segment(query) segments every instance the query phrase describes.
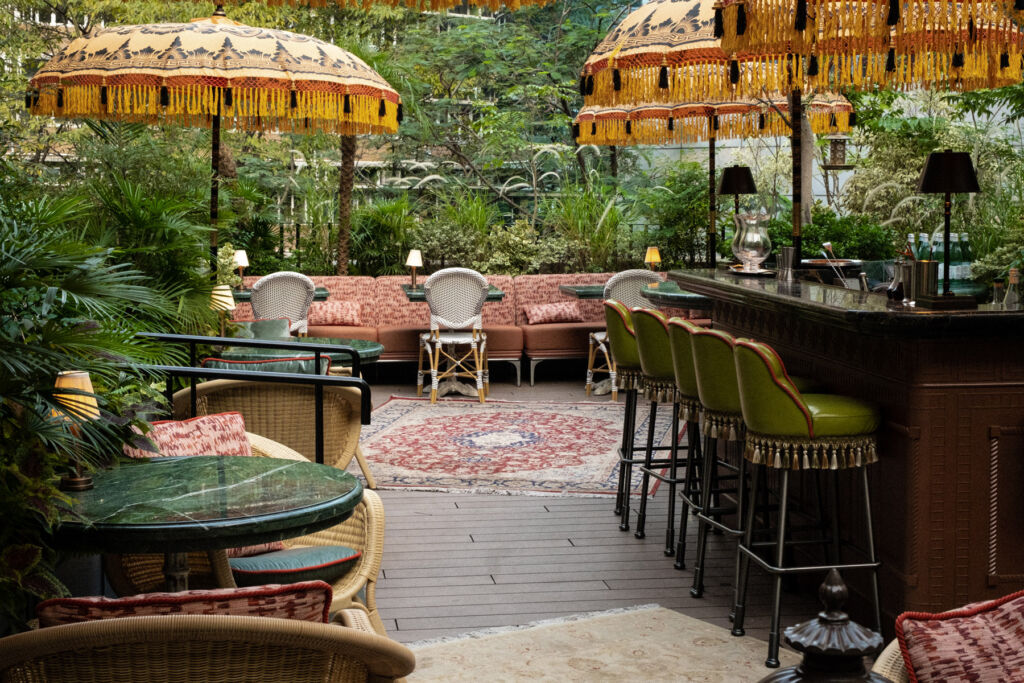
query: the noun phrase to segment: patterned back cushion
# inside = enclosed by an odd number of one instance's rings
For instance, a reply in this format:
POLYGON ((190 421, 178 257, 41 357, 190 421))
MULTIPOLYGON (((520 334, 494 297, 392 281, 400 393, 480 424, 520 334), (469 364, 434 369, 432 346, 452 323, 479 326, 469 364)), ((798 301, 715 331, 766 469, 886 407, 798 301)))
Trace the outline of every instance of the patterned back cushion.
MULTIPOLYGON (((524 325, 528 324, 524 309, 535 305, 574 300, 570 295, 562 294, 557 287, 563 284, 604 284, 610 277, 612 273, 584 273, 576 274, 521 275, 514 278, 515 306, 515 325, 524 325)), ((604 311, 601 300, 579 300, 578 303, 582 321, 600 323, 604 321, 604 311)))
MULTIPOLYGON (((361 326, 361 304, 355 301, 345 300, 329 300, 322 302, 315 302, 311 305, 308 315, 308 324, 313 325, 361 326)), ((373 311, 372 307, 368 310, 373 311)))
POLYGON ((152 428, 146 436, 154 443, 159 452, 155 453, 138 448, 124 447, 124 452, 128 457, 145 458, 160 456, 191 456, 195 455, 252 456, 251 447, 245 433, 245 424, 240 412, 226 412, 201 416, 181 421, 171 420, 152 422, 152 428))
POLYGON ((60 598, 43 601, 37 605, 36 611, 41 627, 46 627, 94 620, 138 616, 169 615, 223 615, 273 617, 327 623, 332 594, 330 585, 322 581, 307 581, 281 585, 275 584, 249 587, 143 594, 122 598, 90 597, 60 598))
POLYGON ((484 326, 493 325, 505 325, 510 326, 515 325, 515 306, 513 290, 513 277, 506 275, 491 275, 486 277, 488 283, 505 292, 502 301, 485 301, 482 311, 482 318, 484 326))
POLYGON ((938 614, 907 612, 897 617, 895 629, 910 680, 919 682, 956 681, 1023 681, 1024 675, 1024 590, 995 600, 970 604, 962 608, 938 614))
POLYGON ((578 300, 570 300, 568 301, 542 304, 526 307, 524 311, 530 325, 537 324, 563 322, 581 322, 582 318, 578 300))
MULTIPOLYGON (((375 278, 367 276, 313 276, 311 278, 316 286, 326 288, 330 294, 326 302, 313 302, 310 312, 311 317, 314 309, 323 304, 341 301, 348 302, 353 302, 359 305, 357 314, 359 322, 355 323, 321 323, 325 324, 345 324, 357 326, 374 327, 378 325, 375 285, 375 278)), ((309 320, 310 324, 322 324, 313 322, 312 316, 309 320)))
MULTIPOLYGON (((429 328, 430 317, 428 304, 424 302, 410 302, 400 285, 405 284, 411 284, 411 276, 381 276, 376 278, 375 286, 376 290, 376 303, 378 314, 377 326, 392 326, 417 327, 425 330, 429 328)), ((421 288, 426 279, 426 275, 420 274, 417 278, 417 283, 421 288)))

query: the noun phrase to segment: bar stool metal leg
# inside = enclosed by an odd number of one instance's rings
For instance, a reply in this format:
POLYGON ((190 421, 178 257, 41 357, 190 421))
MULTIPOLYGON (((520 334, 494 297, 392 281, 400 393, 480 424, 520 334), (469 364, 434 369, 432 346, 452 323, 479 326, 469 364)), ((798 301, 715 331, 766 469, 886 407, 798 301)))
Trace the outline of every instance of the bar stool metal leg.
POLYGON ((744 625, 746 595, 749 582, 750 558, 744 549, 752 547, 754 528, 756 502, 762 480, 765 476, 764 468, 757 468, 751 476, 751 487, 748 499, 750 503, 747 508, 742 541, 739 548, 741 561, 739 570, 740 580, 737 585, 736 602, 733 611, 734 616, 731 634, 738 637, 745 635, 744 625))
POLYGON ((625 393, 623 426, 622 441, 620 447, 620 465, 615 510, 615 515, 622 515, 625 495, 628 491, 627 476, 627 467, 633 459, 633 437, 635 429, 635 416, 637 405, 637 389, 627 389, 625 393))
MULTIPOLYGON (((679 432, 679 414, 680 406, 675 402, 672 406, 671 433, 670 468, 669 466, 667 525, 665 537, 665 546, 664 553, 666 557, 672 557, 675 552, 675 528, 676 488, 678 480, 679 432)), ((646 501, 647 492, 645 487, 643 495, 646 501)))
POLYGON ((680 525, 675 554, 676 560, 673 567, 680 570, 685 569, 685 555, 686 537, 688 526, 688 517, 691 510, 696 510, 700 500, 699 496, 700 476, 696 471, 700 466, 702 455, 700 429, 697 421, 687 421, 687 430, 688 456, 686 465, 687 471, 682 495, 683 501, 680 513, 680 525))
MULTIPOLYGON (((771 668, 777 668, 780 664, 778 657, 780 642, 780 621, 782 582, 783 574, 777 571, 774 576, 772 611, 769 632, 769 654, 765 662, 765 666, 771 668)), ((778 530, 775 553, 775 566, 781 568, 784 560, 789 482, 789 470, 784 468, 780 472, 781 486, 778 519, 778 530)))
MULTIPOLYGON (((622 481, 623 495, 622 513, 619 526, 620 531, 628 531, 630 528, 630 510, 631 488, 633 458, 631 456, 630 459, 624 462, 625 466, 625 476, 622 481)), ((651 452, 653 438, 654 424, 656 416, 657 406, 657 402, 651 402, 650 417, 649 416, 650 423, 648 427, 648 447, 646 458, 649 459, 653 456, 651 452)), ((638 530, 642 533, 643 529, 642 524, 643 520, 638 520, 638 530)), ((637 538, 643 538, 642 535, 637 538)))
POLYGON ((703 579, 704 571, 704 563, 709 525, 704 517, 710 512, 712 496, 712 485, 715 478, 712 474, 713 469, 717 467, 717 437, 705 436, 703 447, 703 462, 701 484, 700 506, 698 516, 697 547, 693 583, 689 594, 695 598, 702 598, 704 589, 703 579))
POLYGON ((642 468, 641 502, 638 512, 637 526, 634 536, 639 539, 645 538, 646 507, 647 507, 648 489, 650 481, 650 472, 653 463, 654 439, 658 401, 651 401, 644 464, 642 468))
MULTIPOLYGON (((871 510, 868 473, 866 468, 862 468, 862 476, 867 538, 869 563, 877 564, 873 530, 873 522, 871 510)), ((875 627, 877 632, 882 633, 880 610, 880 601, 877 569, 871 569, 871 577, 874 606, 875 627)))

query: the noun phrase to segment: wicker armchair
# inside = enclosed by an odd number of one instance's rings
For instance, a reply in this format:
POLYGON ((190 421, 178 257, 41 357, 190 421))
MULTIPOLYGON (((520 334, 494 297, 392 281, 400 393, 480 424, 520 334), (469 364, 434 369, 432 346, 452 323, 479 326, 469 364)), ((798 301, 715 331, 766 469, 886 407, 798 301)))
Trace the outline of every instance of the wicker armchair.
POLYGON ((282 271, 265 276, 255 282, 251 291, 251 304, 254 316, 257 320, 271 318, 288 318, 291 322, 290 330, 301 335, 306 335, 308 324, 308 311, 313 300, 315 292, 315 285, 311 279, 300 273, 289 271, 282 271))
MULTIPOLYGON (((638 308, 650 308, 650 303, 640 295, 643 285, 661 281, 660 275, 652 271, 640 269, 631 269, 614 274, 606 283, 603 294, 603 299, 620 301, 629 309, 638 308)), ((609 354, 606 331, 599 331, 589 334, 588 366, 585 389, 587 397, 591 394, 594 384, 594 376, 599 373, 610 374, 612 399, 617 401, 617 384, 615 380, 615 365, 609 354), (594 366, 599 351, 604 357, 603 365, 594 366)))
POLYGON ((482 310, 489 288, 487 281, 479 272, 464 268, 446 268, 431 274, 424 286, 426 299, 430 309, 430 331, 421 334, 417 379, 417 395, 422 395, 424 373, 423 368, 424 352, 429 356, 431 380, 431 403, 436 402, 439 391, 439 381, 449 379, 456 380, 460 377, 475 379, 478 398, 482 404, 489 388, 486 349, 486 336, 482 329, 482 310), (443 359, 447 365, 444 369, 439 368, 443 359))
POLYGON ((360 629, 357 621, 338 625, 268 617, 212 615, 168 615, 127 617, 75 623, 26 632, 0 639, 0 681, 46 681, 50 683, 80 683, 90 681, 161 683, 203 681, 225 681, 309 683, 371 681, 393 681, 414 671, 415 655, 404 646, 385 637, 360 629))
MULTIPOLYGON (((241 412, 249 431, 262 435, 312 458, 315 448, 314 388, 310 386, 243 380, 215 380, 198 384, 196 415, 235 411, 241 412)), ((376 484, 359 444, 361 425, 361 396, 358 390, 348 387, 324 389, 324 464, 346 470, 355 456, 369 489, 376 489, 376 484)), ((190 391, 186 388, 174 393, 173 409, 175 419, 190 418, 190 391)))
MULTIPOLYGON (((365 608, 374 630, 381 635, 387 634, 376 607, 375 589, 381 566, 384 536, 384 508, 379 496, 371 490, 364 490, 363 499, 349 519, 338 525, 318 532, 284 541, 287 547, 326 545, 343 545, 363 552, 349 570, 333 583, 333 607, 344 610, 355 605, 365 608)), ((129 595, 162 590, 164 582, 163 565, 164 557, 160 554, 110 554, 103 557, 104 570, 111 586, 118 595, 129 595)), ((235 583, 224 550, 189 552, 189 588, 234 587, 235 583)), ((295 451, 264 437, 248 433, 254 456, 301 460, 307 459, 295 451)))
POLYGON ((898 641, 893 639, 878 656, 871 670, 874 673, 881 675, 885 677, 894 683, 908 683, 909 677, 906 667, 899 645, 898 641))

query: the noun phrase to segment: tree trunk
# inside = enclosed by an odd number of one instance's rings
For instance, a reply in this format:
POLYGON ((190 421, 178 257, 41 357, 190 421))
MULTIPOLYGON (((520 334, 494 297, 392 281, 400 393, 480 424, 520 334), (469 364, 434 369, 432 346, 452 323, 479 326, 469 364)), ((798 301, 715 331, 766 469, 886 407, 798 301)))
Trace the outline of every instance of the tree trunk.
POLYGON ((342 136, 340 145, 341 157, 341 164, 339 170, 338 206, 337 270, 336 275, 348 275, 351 222, 352 198, 354 179, 356 143, 356 136, 342 136))

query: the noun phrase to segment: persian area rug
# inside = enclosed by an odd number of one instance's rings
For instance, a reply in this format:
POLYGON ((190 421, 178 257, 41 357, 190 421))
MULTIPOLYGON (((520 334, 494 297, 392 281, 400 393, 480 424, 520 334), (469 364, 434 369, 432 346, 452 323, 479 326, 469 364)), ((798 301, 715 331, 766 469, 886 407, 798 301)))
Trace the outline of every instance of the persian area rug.
MULTIPOLYGON (((618 474, 618 453, 624 409, 622 403, 516 402, 504 401, 440 400, 432 406, 428 399, 393 397, 373 412, 371 425, 363 428, 360 444, 380 487, 390 488, 406 487, 430 490, 450 490, 501 493, 615 494, 618 474)), ((660 409, 655 432, 655 444, 670 443, 671 409, 660 409)), ((636 440, 646 443, 648 410, 637 411, 636 440)), ((642 476, 634 467, 633 490, 638 494, 642 476)))
MULTIPOLYGON (((758 680, 772 672, 763 666, 768 643, 751 637, 734 637, 725 629, 655 605, 646 605, 634 608, 589 614, 506 630, 497 629, 473 633, 446 642, 409 644, 416 654, 416 669, 408 678, 409 682, 444 681, 656 681, 726 683, 758 680)), ((783 649, 779 656, 783 667, 797 664, 800 658, 795 652, 783 649)))

